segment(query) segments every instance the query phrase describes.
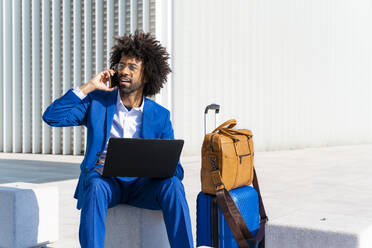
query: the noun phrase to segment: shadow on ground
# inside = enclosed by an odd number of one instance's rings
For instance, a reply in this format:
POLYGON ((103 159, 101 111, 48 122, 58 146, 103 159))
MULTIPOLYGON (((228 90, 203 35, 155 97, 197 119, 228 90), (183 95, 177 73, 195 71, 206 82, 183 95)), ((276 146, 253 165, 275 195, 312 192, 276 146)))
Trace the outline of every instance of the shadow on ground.
POLYGON ((80 173, 79 163, 46 161, 25 160, 7 159, 0 159, 0 184, 5 183, 17 182, 38 183, 44 183, 51 182, 74 179, 77 179, 80 173))

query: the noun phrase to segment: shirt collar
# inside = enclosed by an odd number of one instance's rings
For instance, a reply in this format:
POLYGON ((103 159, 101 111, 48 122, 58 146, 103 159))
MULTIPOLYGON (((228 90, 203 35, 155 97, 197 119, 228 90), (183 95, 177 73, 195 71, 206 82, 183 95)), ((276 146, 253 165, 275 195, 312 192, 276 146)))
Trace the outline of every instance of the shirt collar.
MULTIPOLYGON (((118 91, 117 98, 117 104, 115 104, 119 107, 120 107, 124 108, 127 112, 129 112, 127 108, 124 105, 121 100, 120 93, 119 89, 118 91)), ((145 102, 145 98, 143 97, 141 105, 139 107, 135 107, 131 109, 136 111, 140 112, 143 112, 144 102, 145 102)))

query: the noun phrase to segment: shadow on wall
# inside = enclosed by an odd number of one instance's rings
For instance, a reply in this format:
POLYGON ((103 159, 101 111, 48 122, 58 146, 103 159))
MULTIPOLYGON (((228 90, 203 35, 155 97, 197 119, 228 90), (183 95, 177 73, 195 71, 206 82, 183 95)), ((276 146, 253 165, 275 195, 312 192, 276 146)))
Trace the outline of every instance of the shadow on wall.
POLYGON ((0 184, 15 182, 39 183, 43 183, 66 180, 75 179, 79 178, 80 170, 80 164, 76 163, 66 162, 60 162, 42 161, 28 160, 6 159, 0 159, 0 184))

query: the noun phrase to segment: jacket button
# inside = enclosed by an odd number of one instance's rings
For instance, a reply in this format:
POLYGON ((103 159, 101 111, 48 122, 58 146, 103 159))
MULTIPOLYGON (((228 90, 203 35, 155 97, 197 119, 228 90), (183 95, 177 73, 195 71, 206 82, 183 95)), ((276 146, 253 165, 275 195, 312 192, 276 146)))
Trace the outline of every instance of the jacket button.
POLYGON ((90 171, 87 169, 85 169, 85 172, 88 173, 90 171))
POLYGON ((99 152, 95 155, 100 156, 101 154, 101 152, 99 152))

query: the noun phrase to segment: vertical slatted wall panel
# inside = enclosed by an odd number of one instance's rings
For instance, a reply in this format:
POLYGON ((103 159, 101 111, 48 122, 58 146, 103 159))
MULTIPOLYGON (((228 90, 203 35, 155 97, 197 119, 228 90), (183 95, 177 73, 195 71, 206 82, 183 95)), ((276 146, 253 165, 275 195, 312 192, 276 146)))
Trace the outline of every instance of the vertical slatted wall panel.
MULTIPOLYGON (((3 18, 0 18, 0 97, 4 96, 3 95, 4 81, 5 80, 3 71, 4 61, 4 52, 5 45, 3 40, 4 38, 3 18)), ((3 134, 4 127, 3 106, 3 102, 4 101, 0 100, 0 151, 3 151, 4 145, 3 147, 4 137, 4 132, 3 134)), ((4 4, 3 0, 0 0, 0 14, 3 15, 4 11, 4 4)))
MULTIPOLYGON (((71 85, 70 77, 71 73, 71 69, 70 65, 71 55, 70 51, 71 49, 71 23, 71 1, 63 1, 62 10, 63 8, 63 23, 62 25, 63 29, 62 33, 63 47, 63 56, 62 54, 63 60, 63 73, 62 71, 63 79, 62 78, 63 85, 63 92, 67 92, 70 89, 71 85)), ((63 130, 63 154, 71 154, 72 149, 71 148, 72 143, 71 140, 71 128, 66 126, 63 130)))
MULTIPOLYGON (((42 31, 41 35, 42 39, 42 109, 46 109, 50 105, 51 101, 51 68, 52 70, 51 63, 51 55, 50 51, 51 43, 50 41, 51 39, 50 25, 51 21, 50 1, 42 1, 42 31)), ((52 150, 51 149, 51 130, 50 126, 43 122, 42 123, 42 153, 46 154, 50 154, 52 150)), ((38 120, 41 121, 41 118, 38 120)))
MULTIPOLYGON (((87 82, 91 79, 93 75, 92 70, 92 21, 91 23, 92 17, 92 4, 90 0, 85 0, 84 3, 83 10, 84 8, 83 16, 84 14, 84 37, 83 35, 84 41, 84 46, 83 50, 84 54, 84 77, 83 82, 87 82)), ((86 143, 87 132, 85 128, 84 130, 84 138, 82 138, 86 141, 81 143, 86 143)), ((83 149, 85 149, 85 147, 83 144, 83 149)))
POLYGON ((151 33, 155 33, 156 27, 156 0, 149 0, 149 30, 151 33))
POLYGON ((113 12, 113 18, 114 24, 113 22, 114 30, 114 34, 115 36, 119 35, 119 26, 120 28, 119 20, 120 16, 119 18, 119 5, 120 5, 119 1, 114 1, 113 7, 114 5, 113 12))
POLYGON ((103 69, 103 31, 104 33, 103 26, 103 1, 97 0, 95 2, 95 56, 95 74, 102 71, 103 69))
POLYGON ((119 11, 118 15, 119 19, 119 35, 123 35, 125 33, 126 27, 126 20, 127 22, 126 15, 126 2, 124 1, 119 1, 119 11))
MULTIPOLYGON (((52 58, 53 62, 52 67, 52 99, 56 99, 61 96, 62 89, 61 91, 62 86, 61 79, 61 48, 61 12, 62 6, 60 0, 52 1, 52 39, 53 37, 52 44, 52 58)), ((61 134, 62 130, 60 128, 52 127, 52 144, 53 142, 52 149, 52 154, 61 154, 62 150, 61 145, 62 144, 61 139, 61 134)))
MULTIPOLYGON (((81 76, 82 68, 81 64, 82 62, 81 58, 82 58, 81 54, 82 48, 81 50, 82 39, 81 35, 82 31, 81 24, 82 17, 81 0, 74 0, 73 5, 73 18, 74 22, 73 27, 73 87, 78 87, 81 83, 81 76)), ((82 127, 74 127, 74 133, 73 154, 81 154, 82 148, 82 127)))
POLYGON ((13 8, 13 56, 13 60, 12 93, 13 93, 12 97, 13 131, 13 146, 12 150, 15 152, 22 152, 22 122, 21 124, 22 116, 22 72, 22 25, 22 17, 21 0, 14 0, 12 8, 13 8))
POLYGON ((136 27, 139 29, 143 30, 143 1, 141 0, 137 0, 136 6, 136 10, 137 14, 136 12, 137 20, 136 27))
POLYGON ((113 38, 115 35, 115 29, 114 20, 115 22, 114 15, 114 0, 107 0, 106 16, 107 18, 106 26, 105 30, 107 30, 107 34, 106 35, 107 39, 106 46, 106 59, 107 63, 105 68, 109 68, 110 64, 109 63, 110 52, 111 48, 114 44, 114 40, 113 38))
POLYGON ((136 29, 137 27, 137 0, 130 0, 130 30, 132 34, 136 29))
POLYGON ((41 115, 52 101, 60 97, 72 87, 76 87, 88 81, 97 73, 108 67, 111 47, 114 43, 114 37, 134 30, 135 27, 155 33, 155 0, 91 0, 13 0, 0 0, 0 54, 0 94, 2 98, 0 102, 0 152, 13 152, 55 154, 84 154, 86 135, 86 129, 81 127, 67 128, 58 128, 50 127, 41 121, 41 115))
POLYGON ((32 128, 32 122, 31 93, 31 55, 32 42, 31 35, 31 1, 27 0, 23 0, 22 5, 22 53, 23 57, 22 70, 23 74, 22 81, 22 141, 22 153, 28 153, 32 152, 31 132, 32 128))
POLYGON ((125 3, 125 19, 126 17, 125 24, 125 32, 130 32, 131 28, 131 22, 132 24, 131 19, 132 18, 131 11, 131 0, 126 0, 125 3))
POLYGON ((32 151, 34 153, 41 153, 41 123, 40 119, 41 115, 41 100, 40 102, 41 94, 41 83, 40 85, 41 78, 40 71, 41 73, 40 59, 41 55, 40 54, 40 0, 33 0, 32 3, 32 30, 31 28, 32 36, 32 91, 32 151))
POLYGON ((3 101, 4 127, 3 131, 4 137, 4 151, 8 152, 12 151, 12 97, 12 72, 12 54, 12 11, 8 11, 12 9, 12 1, 4 1, 3 8, 3 17, 4 37, 3 35, 4 49, 3 53, 4 55, 4 62, 3 66, 4 70, 3 85, 3 95, 4 103, 3 101))
POLYGON ((143 27, 143 31, 145 32, 149 32, 150 28, 149 16, 150 10, 150 1, 148 0, 143 0, 142 3, 142 25, 139 25, 143 27))

